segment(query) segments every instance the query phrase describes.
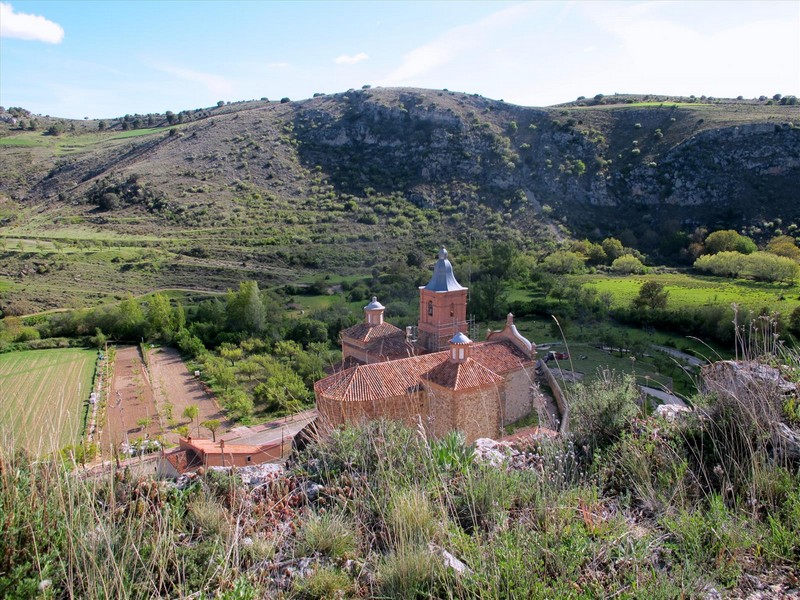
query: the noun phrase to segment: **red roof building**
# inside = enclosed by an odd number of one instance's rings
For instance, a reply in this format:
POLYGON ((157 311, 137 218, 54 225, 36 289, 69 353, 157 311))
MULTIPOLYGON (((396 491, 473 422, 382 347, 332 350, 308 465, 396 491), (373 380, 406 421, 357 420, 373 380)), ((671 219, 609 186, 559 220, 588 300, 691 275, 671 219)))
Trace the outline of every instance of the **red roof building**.
POLYGON ((315 388, 318 410, 323 421, 332 426, 378 418, 398 419, 412 425, 422 422, 431 435, 440 436, 454 429, 462 431, 470 441, 480 437, 495 437, 501 433, 502 427, 529 414, 533 408, 534 367, 535 347, 517 331, 510 313, 503 331, 490 332, 485 342, 474 343, 461 330, 466 328, 467 289, 456 282, 446 250, 442 248, 429 285, 420 288, 420 308, 419 339, 415 340, 383 320, 384 308, 375 297, 365 308, 365 322, 343 331, 341 335, 343 358, 341 370, 317 382, 315 388))

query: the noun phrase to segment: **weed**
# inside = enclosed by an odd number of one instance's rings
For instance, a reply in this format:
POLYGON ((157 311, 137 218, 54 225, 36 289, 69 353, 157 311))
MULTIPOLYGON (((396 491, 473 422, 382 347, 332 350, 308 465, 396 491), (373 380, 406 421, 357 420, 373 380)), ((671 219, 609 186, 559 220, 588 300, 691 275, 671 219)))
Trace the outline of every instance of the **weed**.
POLYGON ((357 541, 353 526, 344 516, 339 514, 326 513, 321 515, 313 514, 304 522, 300 530, 300 536, 304 550, 309 553, 316 553, 333 558, 345 558, 353 554, 357 547, 357 541))
POLYGON ((294 590, 298 598, 305 600, 326 600, 351 598, 355 591, 355 584, 352 578, 346 573, 334 567, 323 567, 317 569, 310 575, 303 579, 297 580, 294 586, 294 590))

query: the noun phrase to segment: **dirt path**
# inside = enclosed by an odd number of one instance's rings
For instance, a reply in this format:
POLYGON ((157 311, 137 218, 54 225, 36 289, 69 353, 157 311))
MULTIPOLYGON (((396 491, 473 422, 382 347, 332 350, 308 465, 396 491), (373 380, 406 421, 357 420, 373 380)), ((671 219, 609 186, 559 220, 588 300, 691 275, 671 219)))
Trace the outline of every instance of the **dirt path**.
POLYGON ((130 442, 146 435, 153 437, 157 435, 159 430, 155 400, 148 377, 143 365, 138 347, 134 346, 118 346, 110 395, 107 402, 106 417, 101 438, 101 448, 103 452, 108 452, 111 445, 117 447, 126 441, 130 442), (149 417, 152 423, 146 427, 139 427, 138 421, 149 417))
POLYGON ((167 442, 177 443, 179 435, 173 430, 176 425, 190 425, 191 435, 207 438, 211 438, 211 432, 201 425, 199 435, 196 427, 198 423, 213 419, 219 420, 221 424, 215 435, 219 436, 227 432, 233 426, 226 419, 215 399, 202 382, 189 372, 178 351, 172 348, 165 347, 148 350, 148 361, 154 395, 159 408, 167 442), (199 417, 191 422, 182 416, 184 410, 191 405, 196 405, 199 410, 199 417))

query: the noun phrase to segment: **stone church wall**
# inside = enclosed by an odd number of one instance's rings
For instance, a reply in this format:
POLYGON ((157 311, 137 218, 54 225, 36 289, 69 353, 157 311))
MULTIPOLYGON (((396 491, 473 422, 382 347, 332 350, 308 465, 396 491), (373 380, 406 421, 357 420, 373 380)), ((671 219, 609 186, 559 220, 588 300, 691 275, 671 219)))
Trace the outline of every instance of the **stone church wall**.
POLYGON ((533 410, 533 395, 530 387, 535 385, 535 367, 532 365, 526 369, 522 368, 505 375, 506 382, 505 383, 504 406, 502 420, 504 425, 514 422, 528 415, 533 410))

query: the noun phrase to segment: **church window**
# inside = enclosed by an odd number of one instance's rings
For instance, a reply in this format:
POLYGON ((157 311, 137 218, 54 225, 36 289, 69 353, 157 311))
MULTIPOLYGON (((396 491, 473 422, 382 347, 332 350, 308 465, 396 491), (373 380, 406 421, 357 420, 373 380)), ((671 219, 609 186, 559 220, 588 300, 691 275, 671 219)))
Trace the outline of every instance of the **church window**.
POLYGON ((430 301, 428 303, 428 315, 431 316, 433 315, 433 303, 434 302, 430 301))
POLYGON ((450 317, 453 317, 454 315, 454 304, 451 304, 450 309, 450 317))

